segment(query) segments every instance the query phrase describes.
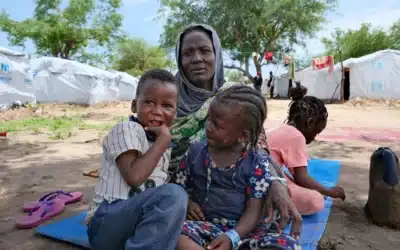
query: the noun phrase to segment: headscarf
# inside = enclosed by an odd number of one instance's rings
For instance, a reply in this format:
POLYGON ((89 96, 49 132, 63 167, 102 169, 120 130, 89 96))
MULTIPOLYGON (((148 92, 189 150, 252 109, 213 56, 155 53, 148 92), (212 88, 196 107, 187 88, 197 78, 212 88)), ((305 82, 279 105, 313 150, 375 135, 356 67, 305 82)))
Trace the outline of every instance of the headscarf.
POLYGON ((222 51, 220 40, 215 30, 211 27, 207 25, 203 24, 195 24, 185 28, 183 32, 179 35, 176 44, 176 60, 178 67, 178 72, 176 76, 179 89, 180 98, 178 103, 177 114, 178 117, 182 117, 197 111, 204 103, 204 102, 220 89, 224 83, 224 73, 222 51), (183 38, 187 31, 197 27, 202 28, 210 32, 212 37, 212 41, 214 49, 215 59, 215 73, 213 77, 213 87, 212 91, 207 90, 196 87, 189 81, 185 75, 182 67, 180 61, 180 52, 181 42, 183 38))

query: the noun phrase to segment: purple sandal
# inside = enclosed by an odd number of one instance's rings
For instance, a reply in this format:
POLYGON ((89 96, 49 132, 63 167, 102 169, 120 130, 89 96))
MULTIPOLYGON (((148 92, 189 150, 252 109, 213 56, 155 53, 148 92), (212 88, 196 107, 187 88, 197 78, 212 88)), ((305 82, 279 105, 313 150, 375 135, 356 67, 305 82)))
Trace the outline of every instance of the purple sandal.
POLYGON ((52 192, 47 194, 42 197, 37 201, 29 202, 23 205, 23 209, 25 212, 29 212, 33 210, 35 208, 42 203, 53 199, 56 198, 59 200, 64 202, 64 205, 66 205, 77 202, 81 200, 83 196, 83 192, 65 192, 61 190, 57 190, 59 191, 52 192))
POLYGON ((28 215, 24 217, 16 223, 16 227, 20 229, 29 229, 35 227, 44 222, 63 212, 65 205, 64 201, 60 200, 54 196, 50 196, 48 200, 42 202, 37 204, 28 215))

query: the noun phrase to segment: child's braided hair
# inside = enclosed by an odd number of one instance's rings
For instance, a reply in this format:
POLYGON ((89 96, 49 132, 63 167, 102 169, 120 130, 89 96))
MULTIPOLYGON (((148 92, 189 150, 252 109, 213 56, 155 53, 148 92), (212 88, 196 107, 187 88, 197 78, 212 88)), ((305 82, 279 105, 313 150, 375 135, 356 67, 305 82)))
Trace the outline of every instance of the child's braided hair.
POLYGON ((301 82, 296 82, 296 86, 290 89, 289 93, 292 100, 289 105, 289 109, 288 114, 287 123, 298 124, 307 120, 310 118, 316 119, 318 120, 327 119, 328 113, 325 105, 323 101, 313 96, 306 96, 307 91, 307 87, 301 86, 301 82))
POLYGON ((235 85, 224 90, 220 92, 215 96, 215 100, 219 103, 232 104, 239 104, 242 109, 246 118, 245 122, 248 126, 250 133, 250 149, 254 149, 256 147, 258 139, 263 127, 263 125, 267 115, 267 107, 266 102, 264 98, 260 92, 251 87, 245 85, 239 84, 241 85, 235 85))

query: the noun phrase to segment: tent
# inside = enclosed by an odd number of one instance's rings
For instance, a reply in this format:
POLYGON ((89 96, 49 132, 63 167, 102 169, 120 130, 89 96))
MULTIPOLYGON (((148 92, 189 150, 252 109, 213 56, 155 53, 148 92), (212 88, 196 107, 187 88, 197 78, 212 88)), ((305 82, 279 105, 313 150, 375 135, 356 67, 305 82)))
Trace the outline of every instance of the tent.
POLYGON ((47 103, 56 103, 93 104, 102 101, 108 101, 117 100, 119 95, 118 82, 118 78, 116 74, 74 61, 50 57, 42 57, 31 61, 32 69, 34 76, 34 84, 36 88, 36 97, 38 102, 47 103))
POLYGON ((35 89, 32 83, 32 76, 30 68, 29 56, 25 54, 12 51, 5 48, 0 47, 0 103, 1 109, 6 109, 14 103, 17 102, 26 103, 30 103, 35 102, 35 89))
POLYGON ((117 78, 118 86, 119 91, 118 100, 130 101, 136 98, 136 91, 139 79, 139 78, 131 76, 130 74, 124 72, 114 71, 110 71, 115 74, 117 78))
MULTIPOLYGON (((358 58, 351 58, 344 61, 345 75, 344 94, 345 100, 353 98, 392 99, 400 99, 400 51, 392 50, 383 50, 358 58)), ((310 67, 295 73, 295 80, 300 82, 309 89, 307 95, 312 95, 322 99, 340 99, 341 64, 337 62, 334 66, 333 74, 328 74, 328 69, 315 70, 310 67)))

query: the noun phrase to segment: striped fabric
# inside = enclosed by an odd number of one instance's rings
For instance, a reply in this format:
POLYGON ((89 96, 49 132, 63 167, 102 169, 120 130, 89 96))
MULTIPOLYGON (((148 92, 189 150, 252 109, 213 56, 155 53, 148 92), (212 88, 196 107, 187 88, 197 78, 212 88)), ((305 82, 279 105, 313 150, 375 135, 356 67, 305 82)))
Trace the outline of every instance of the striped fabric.
POLYGON ((95 193, 87 214, 87 220, 89 220, 94 214, 98 207, 104 200, 110 203, 116 200, 125 200, 138 192, 143 191, 149 187, 149 183, 153 186, 158 186, 168 182, 169 180, 168 169, 170 154, 170 150, 166 151, 151 175, 148 181, 144 183, 137 189, 133 190, 126 182, 123 178, 116 164, 116 160, 119 155, 130 150, 136 150, 141 156, 148 151, 152 144, 147 139, 143 128, 139 123, 127 121, 119 123, 113 127, 104 139, 102 144, 103 152, 101 158, 100 175, 97 183, 95 187, 95 193))

